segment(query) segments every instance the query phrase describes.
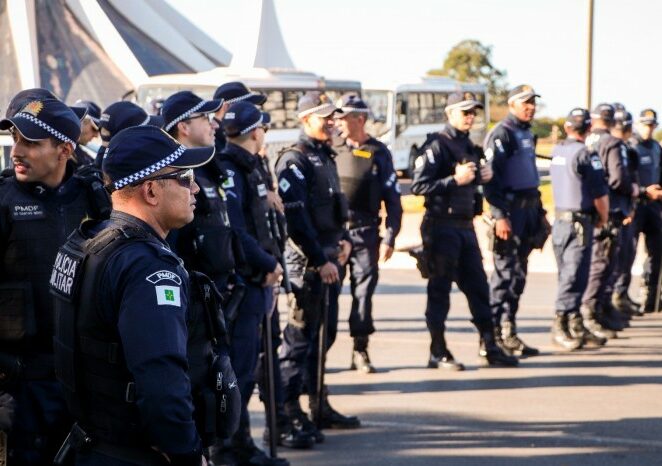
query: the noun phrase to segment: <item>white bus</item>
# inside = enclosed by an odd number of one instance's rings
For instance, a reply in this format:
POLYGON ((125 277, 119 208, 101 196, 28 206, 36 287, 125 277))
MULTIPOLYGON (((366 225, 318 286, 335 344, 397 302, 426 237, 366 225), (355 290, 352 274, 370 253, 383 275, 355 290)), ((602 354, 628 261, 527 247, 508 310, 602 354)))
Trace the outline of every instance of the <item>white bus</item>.
POLYGON ((361 93, 361 84, 357 81, 327 80, 311 72, 259 68, 241 69, 226 67, 220 67, 209 71, 190 74, 177 74, 153 76, 137 87, 135 96, 137 103, 153 114, 153 104, 181 90, 190 90, 204 99, 210 99, 218 86, 226 82, 240 81, 247 85, 251 90, 265 94, 268 98, 262 108, 271 115, 271 128, 266 137, 268 154, 272 160, 281 149, 290 145, 298 139, 300 131, 296 108, 298 99, 306 90, 324 90, 333 102, 345 92, 361 93))
POLYGON ((477 115, 471 135, 473 141, 477 144, 482 144, 489 120, 489 105, 486 85, 461 83, 448 78, 438 77, 425 77, 409 84, 363 85, 363 97, 373 113, 373 120, 369 122, 369 132, 377 137, 390 148, 393 156, 395 169, 401 171, 406 175, 412 173, 414 161, 420 145, 425 141, 427 133, 436 132, 447 119, 444 110, 448 94, 458 91, 470 91, 475 93, 477 99, 485 105, 485 110, 477 115))

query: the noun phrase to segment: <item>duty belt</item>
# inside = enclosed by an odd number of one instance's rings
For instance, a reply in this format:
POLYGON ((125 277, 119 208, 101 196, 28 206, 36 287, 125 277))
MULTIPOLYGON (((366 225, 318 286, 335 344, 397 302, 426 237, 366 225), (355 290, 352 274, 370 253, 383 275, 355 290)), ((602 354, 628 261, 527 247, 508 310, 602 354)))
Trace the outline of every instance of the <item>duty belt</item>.
POLYGON ((349 225, 348 223, 350 229, 360 228, 365 227, 378 227, 381 223, 381 217, 377 216, 361 215, 356 215, 350 214, 349 225))
POLYGON ((437 226, 441 226, 464 229, 473 229, 473 219, 461 218, 457 218, 437 216, 426 214, 425 219, 429 222, 437 226))
POLYGON ((539 195, 531 195, 519 196, 515 195, 510 204, 510 208, 519 208, 519 209, 540 207, 540 200, 539 195))

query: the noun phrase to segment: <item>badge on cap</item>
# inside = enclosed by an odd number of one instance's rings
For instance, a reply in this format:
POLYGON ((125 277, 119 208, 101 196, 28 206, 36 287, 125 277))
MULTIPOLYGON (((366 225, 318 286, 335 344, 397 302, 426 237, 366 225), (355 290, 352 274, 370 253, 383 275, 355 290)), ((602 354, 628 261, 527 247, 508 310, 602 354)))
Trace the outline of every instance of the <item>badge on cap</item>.
POLYGON ((655 115, 653 111, 649 110, 648 110, 644 112, 644 117, 649 118, 655 118, 655 115))
POLYGON ((40 113, 43 108, 43 103, 39 101, 32 101, 27 104, 21 111, 23 113, 27 113, 32 115, 36 117, 40 113))

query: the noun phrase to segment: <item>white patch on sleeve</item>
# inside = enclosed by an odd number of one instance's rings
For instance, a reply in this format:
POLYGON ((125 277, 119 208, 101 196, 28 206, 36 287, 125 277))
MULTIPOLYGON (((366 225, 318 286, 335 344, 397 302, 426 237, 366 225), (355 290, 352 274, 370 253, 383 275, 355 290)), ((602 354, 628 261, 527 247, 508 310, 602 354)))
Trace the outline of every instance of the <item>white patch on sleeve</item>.
POLYGON ((433 151, 431 149, 427 149, 425 153, 426 156, 430 164, 435 164, 435 160, 433 151))
POLYGON ((494 143, 500 153, 504 153, 505 151, 502 141, 499 139, 495 139, 494 143))
POLYGON ((304 180, 305 178, 303 174, 297 166, 293 164, 292 163, 289 167, 294 173, 297 178, 301 180, 304 180))
POLYGON ((417 168, 417 169, 423 166, 425 162, 425 158, 422 156, 420 156, 415 159, 415 168, 417 168))
POLYGON ((595 170, 604 170, 603 165, 598 155, 594 155, 592 156, 591 157, 591 165, 594 171, 595 170))
POLYGON ((157 305, 168 305, 172 306, 181 307, 180 287, 176 286, 155 286, 157 301, 157 305))
POLYGON ((282 192, 287 192, 291 186, 287 179, 283 178, 282 178, 279 183, 279 186, 282 192))
POLYGON ((492 149, 493 148, 488 148, 484 153, 487 161, 489 162, 490 161, 493 159, 494 153, 492 149))

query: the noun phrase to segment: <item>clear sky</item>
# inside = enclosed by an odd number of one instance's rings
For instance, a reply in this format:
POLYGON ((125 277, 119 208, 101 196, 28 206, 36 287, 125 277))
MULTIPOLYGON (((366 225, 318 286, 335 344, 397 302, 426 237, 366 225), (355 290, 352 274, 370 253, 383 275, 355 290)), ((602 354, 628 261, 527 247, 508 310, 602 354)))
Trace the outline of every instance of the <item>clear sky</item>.
MULTIPOLYGON (((585 105, 588 0, 339 0, 323 2, 312 0, 274 0, 280 27, 290 54, 297 68, 312 71, 329 78, 357 79, 363 82, 386 80, 406 81, 440 65, 453 45, 464 39, 475 39, 493 47, 493 64, 507 72, 510 85, 530 83, 542 97, 542 115, 563 116, 573 107, 585 105)), ((662 61, 656 56, 662 12, 662 0, 595 0, 593 103, 621 101, 634 114, 649 106, 662 111, 662 95, 659 76, 662 69, 662 61)), ((246 24, 258 22, 258 0, 167 0, 174 6, 231 52, 239 49, 246 33, 246 24)))

